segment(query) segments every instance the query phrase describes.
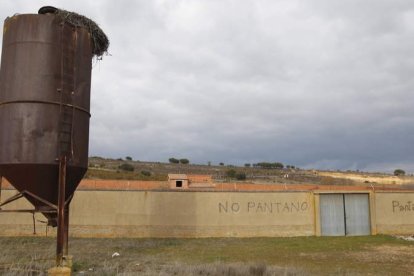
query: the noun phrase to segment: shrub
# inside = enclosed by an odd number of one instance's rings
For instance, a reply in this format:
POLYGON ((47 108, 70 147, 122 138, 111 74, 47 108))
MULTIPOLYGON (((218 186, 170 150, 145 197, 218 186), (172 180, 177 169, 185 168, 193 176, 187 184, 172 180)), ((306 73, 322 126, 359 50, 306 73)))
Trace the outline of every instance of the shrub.
POLYGON ((226 171, 226 176, 230 178, 235 178, 237 172, 233 169, 230 169, 226 171))
POLYGON ((247 167, 251 167, 251 164, 249 163, 245 163, 244 166, 247 167))
POLYGON ((224 166, 224 163, 222 162, 219 163, 220 166, 224 166))
POLYGON ((133 165, 126 163, 122 163, 124 164, 121 164, 118 168, 124 171, 132 171, 130 172, 134 171, 134 166, 131 166, 133 165))
POLYGON ((239 180, 246 180, 246 174, 243 172, 239 172, 241 173, 237 173, 235 176, 236 179, 239 180))
POLYGON ((151 172, 149 171, 144 170, 140 172, 142 173, 141 174, 145 176, 151 176, 151 172))
POLYGON ((126 156, 125 159, 129 161, 132 161, 132 157, 128 156, 126 156))

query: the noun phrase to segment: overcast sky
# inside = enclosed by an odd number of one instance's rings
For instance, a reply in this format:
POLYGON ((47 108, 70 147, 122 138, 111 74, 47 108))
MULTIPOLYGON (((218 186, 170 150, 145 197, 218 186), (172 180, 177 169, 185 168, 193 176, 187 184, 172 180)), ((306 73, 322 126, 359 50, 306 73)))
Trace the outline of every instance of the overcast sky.
POLYGON ((280 162, 305 168, 377 171, 393 171, 396 167, 414 173, 414 0, 305 0, 263 1, 259 0, 149 1, 35 1, 0 0, 0 20, 17 13, 36 13, 42 5, 52 5, 82 14, 96 21, 108 36, 111 42, 108 56, 93 64, 90 145, 89 156, 118 157, 132 156, 135 160, 150 161, 167 161, 169 157, 188 158, 192 163, 205 164, 210 161, 214 164, 221 162, 234 165, 261 161, 280 162))

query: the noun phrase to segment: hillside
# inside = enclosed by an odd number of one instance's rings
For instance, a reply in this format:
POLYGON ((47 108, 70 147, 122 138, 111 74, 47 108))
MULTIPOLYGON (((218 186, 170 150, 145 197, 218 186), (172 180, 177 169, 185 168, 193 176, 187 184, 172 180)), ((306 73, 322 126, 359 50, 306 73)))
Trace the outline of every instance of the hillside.
POLYGON ((153 180, 166 181, 169 173, 194 174, 200 174, 211 175, 215 181, 219 182, 224 181, 234 181, 237 175, 245 175, 247 179, 239 178, 239 181, 246 181, 254 183, 263 183, 270 184, 274 183, 293 184, 301 184, 305 183, 310 184, 335 185, 362 185, 367 186, 398 185, 402 185, 414 188, 414 176, 394 176, 386 174, 358 172, 322 171, 295 169, 290 168, 278 169, 269 169, 254 167, 248 167, 189 164, 176 164, 157 162, 150 162, 116 159, 110 159, 99 157, 89 157, 89 168, 85 178, 94 179, 114 179, 137 180, 153 180))

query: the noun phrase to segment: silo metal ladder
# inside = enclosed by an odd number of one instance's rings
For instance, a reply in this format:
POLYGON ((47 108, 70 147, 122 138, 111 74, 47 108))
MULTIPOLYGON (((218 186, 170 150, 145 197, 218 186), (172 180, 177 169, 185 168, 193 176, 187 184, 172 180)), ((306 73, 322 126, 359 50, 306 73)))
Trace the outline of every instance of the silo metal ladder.
MULTIPOLYGON (((66 156, 69 161, 72 158, 73 152, 73 145, 72 141, 73 131, 73 124, 74 110, 73 99, 76 87, 76 70, 75 55, 77 39, 76 32, 73 32, 74 37, 70 36, 62 36, 61 40, 62 53, 61 60, 62 88, 60 92, 60 107, 59 130, 59 157, 66 156)), ((64 28, 69 27, 65 24, 62 28, 62 33, 64 28)))
POLYGON ((72 145, 73 123, 73 113, 74 115, 73 107, 63 105, 62 104, 60 113, 59 132, 59 155, 68 157, 68 159, 72 157, 72 145))

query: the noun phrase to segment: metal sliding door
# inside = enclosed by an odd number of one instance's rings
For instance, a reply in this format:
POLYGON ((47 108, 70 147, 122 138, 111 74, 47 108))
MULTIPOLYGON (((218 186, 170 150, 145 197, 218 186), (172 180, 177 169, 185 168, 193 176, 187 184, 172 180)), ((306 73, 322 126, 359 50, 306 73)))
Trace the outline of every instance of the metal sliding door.
POLYGON ((341 236, 348 235, 346 236, 370 235, 371 231, 370 223, 369 202, 369 194, 320 194, 320 210, 321 232, 321 236, 341 236))
POLYGON ((365 235, 370 235, 370 222, 369 203, 369 199, 368 194, 346 194, 344 195, 346 222, 346 235, 352 236, 365 235))
POLYGON ((341 236, 345 235, 344 205, 343 202, 343 194, 324 194, 320 196, 320 209, 321 231, 321 236, 341 236))

